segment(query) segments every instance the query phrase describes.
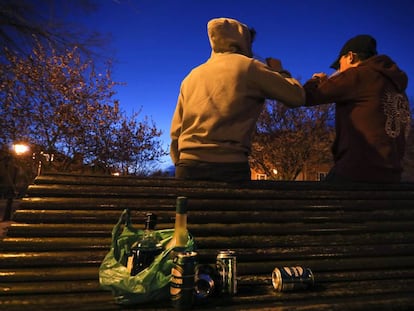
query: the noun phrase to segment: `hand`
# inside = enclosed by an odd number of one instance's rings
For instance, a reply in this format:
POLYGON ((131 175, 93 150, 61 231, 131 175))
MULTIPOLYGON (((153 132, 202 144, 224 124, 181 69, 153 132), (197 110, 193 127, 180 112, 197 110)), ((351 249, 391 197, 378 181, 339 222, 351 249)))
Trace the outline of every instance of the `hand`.
POLYGON ((316 73, 312 75, 312 78, 316 78, 320 80, 320 81, 324 81, 328 79, 328 78, 327 74, 326 74, 322 72, 320 73, 316 73))
POLYGON ((280 60, 278 59, 272 58, 268 57, 270 58, 266 58, 266 62, 269 67, 273 69, 273 70, 278 72, 283 71, 282 64, 280 60))

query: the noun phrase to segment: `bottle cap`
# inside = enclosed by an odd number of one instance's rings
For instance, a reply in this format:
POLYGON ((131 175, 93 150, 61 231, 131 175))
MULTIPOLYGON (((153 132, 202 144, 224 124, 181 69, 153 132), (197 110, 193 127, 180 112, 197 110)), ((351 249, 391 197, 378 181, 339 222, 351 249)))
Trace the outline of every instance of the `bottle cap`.
POLYGON ((154 230, 153 229, 155 228, 157 220, 157 216, 154 214, 149 212, 149 213, 146 214, 146 217, 145 228, 154 230))
POLYGON ((181 196, 179 197, 177 197, 176 204, 176 212, 180 214, 184 214, 187 213, 187 197, 181 196))

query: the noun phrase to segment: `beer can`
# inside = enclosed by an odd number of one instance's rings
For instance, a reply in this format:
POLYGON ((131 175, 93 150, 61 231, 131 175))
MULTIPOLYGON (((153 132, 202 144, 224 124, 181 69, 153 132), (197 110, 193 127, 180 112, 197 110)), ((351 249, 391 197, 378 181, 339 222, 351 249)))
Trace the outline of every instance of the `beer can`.
POLYGON ((221 293, 225 295, 233 295, 237 294, 237 262, 236 258, 235 251, 229 250, 223 250, 218 253, 216 260, 216 265, 218 273, 219 273, 222 285, 221 288, 221 293))
POLYGON ((210 264, 198 264, 196 268, 195 285, 195 294, 197 299, 206 299, 210 297, 215 296, 219 294, 221 290, 221 279, 215 266, 210 264))
POLYGON ((173 261, 173 266, 171 271, 170 290, 170 295, 172 304, 176 309, 181 310, 186 310, 191 309, 194 301, 195 272, 195 268, 197 263, 197 252, 178 252, 173 261))
POLYGON ((302 290, 310 288, 314 285, 314 277, 312 271, 308 268, 303 267, 299 266, 294 266, 292 267, 277 267, 273 270, 272 275, 272 283, 274 288, 278 291, 282 292, 287 291, 302 290))

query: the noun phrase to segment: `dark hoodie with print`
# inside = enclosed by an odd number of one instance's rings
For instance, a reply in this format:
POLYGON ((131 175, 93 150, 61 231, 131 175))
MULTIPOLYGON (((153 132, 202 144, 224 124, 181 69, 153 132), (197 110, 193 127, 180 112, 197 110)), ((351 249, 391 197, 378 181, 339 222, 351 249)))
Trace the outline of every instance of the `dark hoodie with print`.
POLYGON ((401 180, 402 164, 405 150, 406 140, 410 126, 410 112, 408 100, 405 92, 408 82, 407 76, 387 55, 378 55, 370 58, 358 65, 321 82, 319 79, 310 79, 304 86, 306 94, 306 105, 310 106, 331 103, 336 103, 336 117, 335 121, 336 137, 332 149, 335 164, 334 169, 335 173, 355 182, 397 182, 401 180))

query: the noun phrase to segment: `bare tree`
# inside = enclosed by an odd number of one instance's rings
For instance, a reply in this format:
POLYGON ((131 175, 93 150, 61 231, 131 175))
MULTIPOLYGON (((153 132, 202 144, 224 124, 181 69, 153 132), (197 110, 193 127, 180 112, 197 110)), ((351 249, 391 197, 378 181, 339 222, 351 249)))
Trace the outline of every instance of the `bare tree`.
POLYGON ((257 125, 256 132, 253 139, 252 151, 250 160, 252 168, 263 172, 272 179, 295 180, 299 173, 307 168, 322 162, 329 162, 331 158, 330 147, 334 139, 333 120, 333 109, 332 105, 325 105, 308 108, 303 107, 292 109, 274 101, 268 101, 264 110, 259 118, 257 125))
POLYGON ((83 29, 81 25, 69 23, 69 18, 71 15, 88 14, 97 10, 97 2, 90 0, 76 0, 66 1, 44 0, 0 0, 0 43, 2 47, 7 47, 9 51, 30 54, 33 47, 37 45, 37 42, 41 42, 43 46, 47 46, 61 52, 69 48, 77 47, 83 53, 90 56, 92 54, 97 55, 96 49, 103 47, 108 40, 99 33, 83 29))
POLYGON ((160 140, 158 139, 162 133, 156 126, 153 120, 145 116, 141 122, 136 122, 139 112, 134 114, 131 118, 127 118, 124 114, 120 119, 120 126, 116 133, 116 154, 114 154, 114 160, 123 174, 129 174, 145 176, 158 169, 157 160, 169 153, 164 149, 160 140))
POLYGON ((113 98, 115 94, 114 87, 120 83, 112 82, 109 62, 103 73, 96 71, 91 61, 84 63, 76 47, 61 55, 55 50, 48 51, 39 42, 31 55, 19 57, 5 48, 4 53, 8 61, 0 64, 0 100, 3 104, 0 108, 0 117, 2 128, 0 135, 0 144, 9 144, 14 141, 27 141, 40 148, 46 154, 54 154, 55 162, 48 161, 47 165, 53 165, 60 170, 70 170, 75 162, 99 166, 108 171, 122 168, 124 173, 137 172, 150 162, 156 162, 165 153, 159 141, 161 133, 147 117, 141 123, 136 120, 138 113, 129 118, 119 109, 119 102, 113 98))

